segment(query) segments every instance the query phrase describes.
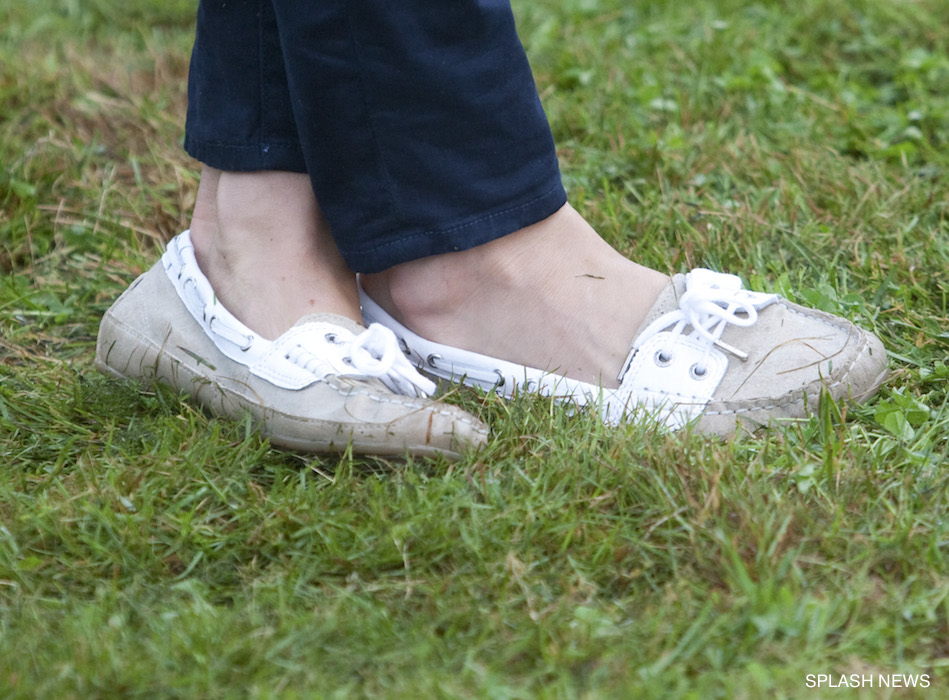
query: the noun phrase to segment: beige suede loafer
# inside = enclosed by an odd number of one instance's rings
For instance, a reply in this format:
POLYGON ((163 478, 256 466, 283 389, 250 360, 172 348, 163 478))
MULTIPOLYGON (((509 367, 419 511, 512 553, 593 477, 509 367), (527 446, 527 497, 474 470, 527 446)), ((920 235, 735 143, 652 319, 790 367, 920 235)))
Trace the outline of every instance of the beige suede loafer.
POLYGON ((95 365, 105 374, 149 383, 159 381, 185 393, 215 415, 239 420, 249 413, 259 431, 276 446, 305 451, 328 453, 345 451, 350 445, 355 454, 386 456, 431 456, 439 454, 452 458, 485 442, 489 431, 481 421, 457 407, 427 397, 435 387, 406 361, 392 333, 380 326, 366 328, 349 319, 331 314, 308 315, 273 342, 258 336, 232 316, 215 298, 195 259, 187 231, 171 241, 161 261, 132 283, 105 314, 99 329, 95 365))
POLYGON ((415 365, 432 375, 512 396, 521 391, 534 392, 578 405, 594 405, 608 424, 647 419, 672 430, 691 425, 696 432, 725 436, 742 427, 751 429, 777 422, 805 418, 816 410, 824 392, 834 400, 864 401, 875 393, 886 376, 887 354, 878 338, 841 318, 794 304, 779 296, 744 290, 740 278, 699 268, 686 275, 676 275, 656 301, 642 326, 637 330, 615 388, 604 388, 572 379, 547 370, 527 367, 426 340, 398 323, 360 289, 364 322, 384 324, 395 333, 403 350, 415 365))

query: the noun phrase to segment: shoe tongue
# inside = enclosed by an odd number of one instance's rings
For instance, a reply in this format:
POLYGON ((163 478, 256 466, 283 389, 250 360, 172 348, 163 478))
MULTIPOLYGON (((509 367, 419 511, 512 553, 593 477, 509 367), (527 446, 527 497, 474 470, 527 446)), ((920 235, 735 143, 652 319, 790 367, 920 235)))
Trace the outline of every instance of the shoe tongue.
POLYGON ((661 316, 679 308, 679 300, 686 290, 686 276, 682 274, 676 274, 661 292, 632 337, 634 340, 654 321, 661 316))
POLYGON ((366 330, 365 326, 347 317, 331 313, 315 313, 302 316, 294 325, 294 327, 310 323, 327 323, 339 326, 357 335, 366 330))

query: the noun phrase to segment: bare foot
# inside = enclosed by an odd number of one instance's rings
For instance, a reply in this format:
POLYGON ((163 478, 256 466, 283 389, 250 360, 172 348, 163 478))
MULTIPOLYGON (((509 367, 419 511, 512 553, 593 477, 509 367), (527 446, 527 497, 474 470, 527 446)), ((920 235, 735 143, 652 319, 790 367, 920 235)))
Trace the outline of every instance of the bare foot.
POLYGON ((610 388, 618 386, 617 378, 635 334, 669 277, 628 260, 607 245, 577 212, 567 205, 546 220, 479 247, 409 262, 360 279, 368 295, 405 326, 427 339, 528 366, 554 371, 572 378, 610 388))
POLYGON ((197 260, 220 302, 238 319, 265 338, 274 339, 290 328, 305 314, 331 312, 354 319, 361 318, 354 274, 344 263, 314 196, 308 176, 304 174, 271 171, 246 173, 224 172, 204 167, 191 226, 191 234, 197 260))

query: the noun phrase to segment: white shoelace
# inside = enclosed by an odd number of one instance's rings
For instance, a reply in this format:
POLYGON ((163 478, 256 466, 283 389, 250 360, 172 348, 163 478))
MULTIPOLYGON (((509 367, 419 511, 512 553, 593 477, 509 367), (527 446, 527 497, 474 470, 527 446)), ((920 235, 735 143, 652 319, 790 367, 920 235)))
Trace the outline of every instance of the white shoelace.
POLYGON ((437 386, 418 372, 403 354, 394 333, 380 324, 372 324, 364 331, 356 335, 341 327, 326 332, 327 324, 317 323, 311 325, 305 323, 298 327, 284 354, 285 359, 320 379, 329 375, 379 379, 391 390, 401 395, 418 396, 430 396, 437 386))
POLYGON ((341 326, 322 320, 304 321, 273 341, 260 337, 231 314, 217 299, 209 282, 198 266, 189 232, 185 231, 170 242, 162 259, 166 273, 189 312, 220 351, 229 358, 249 368, 252 373, 283 388, 299 389, 331 375, 361 379, 378 379, 394 393, 410 396, 429 396, 437 386, 417 371, 403 354, 394 332, 379 324, 372 324, 358 335, 341 326))
POLYGON ((671 328, 667 343, 656 359, 671 359, 676 339, 689 327, 693 329, 687 336, 705 341, 705 352, 694 370, 701 375, 707 370, 705 364, 713 347, 718 347, 744 361, 748 357, 747 353, 721 340, 721 336, 729 324, 741 327, 750 327, 757 321, 758 311, 779 299, 778 295, 759 293, 743 289, 741 279, 736 276, 698 268, 687 274, 686 290, 679 299, 679 307, 661 316, 647 326, 636 339, 634 348, 640 347, 657 334, 671 328))

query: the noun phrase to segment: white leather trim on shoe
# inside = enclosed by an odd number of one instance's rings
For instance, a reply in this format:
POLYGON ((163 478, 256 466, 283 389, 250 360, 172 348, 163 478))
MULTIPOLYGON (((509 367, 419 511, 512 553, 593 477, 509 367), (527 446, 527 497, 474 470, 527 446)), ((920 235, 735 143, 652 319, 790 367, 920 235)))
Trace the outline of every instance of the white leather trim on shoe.
POLYGON ((314 317, 307 317, 274 341, 262 338, 238 320, 218 301, 210 284, 197 264, 188 230, 170 240, 162 259, 162 266, 185 307, 215 345, 226 357, 247 367, 255 375, 281 388, 299 390, 332 375, 359 378, 377 378, 398 395, 427 396, 434 392, 435 384, 418 373, 405 358, 393 333, 383 326, 375 324, 358 335, 339 325, 314 317))
POLYGON ((624 418, 624 413, 632 413, 634 409, 644 407, 655 413, 660 423, 671 429, 680 429, 700 416, 713 396, 728 369, 728 360, 720 350, 708 351, 707 344, 685 335, 676 335, 670 332, 655 333, 644 342, 639 342, 625 365, 623 381, 606 405, 604 418, 611 424, 619 424, 624 418))
POLYGON ((616 425, 634 416, 638 419, 651 417, 660 425, 677 430, 698 418, 712 399, 728 368, 727 352, 743 359, 746 353, 721 341, 722 332, 730 324, 745 326, 755 324, 758 311, 775 302, 779 296, 744 290, 739 277, 697 268, 686 276, 686 289, 674 309, 659 316, 637 335, 618 378, 621 383, 617 389, 605 389, 551 372, 512 363, 426 340, 413 333, 395 320, 368 296, 360 285, 359 290, 365 323, 382 323, 394 331, 403 350, 417 366, 436 376, 512 396, 520 389, 580 405, 597 404, 604 422, 616 425))
POLYGON ((616 425, 635 414, 638 419, 653 419, 658 424, 674 429, 680 428, 698 416, 711 398, 727 367, 727 360, 720 356, 708 359, 706 374, 697 380, 689 377, 689 367, 704 357, 705 346, 683 336, 670 340, 670 334, 656 335, 625 368, 626 381, 617 389, 606 389, 552 372, 513 363, 427 340, 404 327, 370 298, 359 286, 364 322, 384 324, 395 332, 404 351, 419 368, 437 377, 497 392, 509 399, 522 390, 581 406, 596 405, 604 422, 616 425), (675 361, 657 374, 651 366, 653 354, 670 343, 675 349, 675 361), (677 369, 686 379, 676 376, 677 369))

